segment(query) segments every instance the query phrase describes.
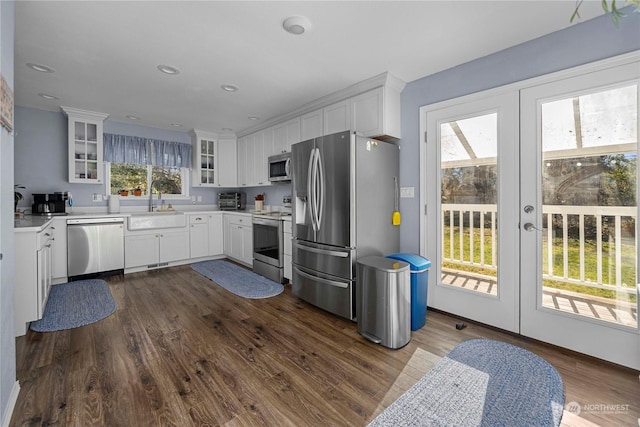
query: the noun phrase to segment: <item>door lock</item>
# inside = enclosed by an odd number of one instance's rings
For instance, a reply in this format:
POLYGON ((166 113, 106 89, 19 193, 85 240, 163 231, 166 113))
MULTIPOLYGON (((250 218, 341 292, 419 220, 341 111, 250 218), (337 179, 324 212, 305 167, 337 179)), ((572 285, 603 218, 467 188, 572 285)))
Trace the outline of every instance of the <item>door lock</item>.
POLYGON ((531 205, 526 205, 523 210, 524 210, 524 212, 528 214, 533 212, 534 211, 534 207, 531 205))

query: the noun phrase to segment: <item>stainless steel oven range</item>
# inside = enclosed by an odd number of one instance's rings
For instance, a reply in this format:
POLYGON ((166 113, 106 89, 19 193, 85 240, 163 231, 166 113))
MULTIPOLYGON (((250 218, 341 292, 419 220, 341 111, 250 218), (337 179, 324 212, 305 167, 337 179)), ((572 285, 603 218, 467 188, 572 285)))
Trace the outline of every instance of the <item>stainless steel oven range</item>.
POLYGON ((284 247, 283 232, 283 221, 281 217, 277 215, 262 214, 262 215, 254 214, 252 219, 253 231, 253 271, 278 283, 282 283, 284 278, 284 264, 283 260, 284 256, 283 251, 284 247))

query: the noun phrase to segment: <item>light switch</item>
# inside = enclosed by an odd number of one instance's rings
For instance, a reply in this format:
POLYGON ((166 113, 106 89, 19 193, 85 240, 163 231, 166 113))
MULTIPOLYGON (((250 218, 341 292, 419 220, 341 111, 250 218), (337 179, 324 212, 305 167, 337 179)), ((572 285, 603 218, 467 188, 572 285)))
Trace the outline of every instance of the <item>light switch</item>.
POLYGON ((401 187, 400 192, 400 197, 403 198, 414 198, 414 187, 401 187))

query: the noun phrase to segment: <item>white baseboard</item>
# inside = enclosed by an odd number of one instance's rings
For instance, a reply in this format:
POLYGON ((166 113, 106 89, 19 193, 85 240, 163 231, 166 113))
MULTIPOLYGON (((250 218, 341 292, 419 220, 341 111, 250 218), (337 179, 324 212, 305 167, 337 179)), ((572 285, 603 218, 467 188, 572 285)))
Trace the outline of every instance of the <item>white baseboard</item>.
POLYGON ((2 427, 8 427, 10 423, 11 419, 18 397, 20 390, 20 386, 19 381, 16 381, 11 391, 4 414, 2 421, 2 427))

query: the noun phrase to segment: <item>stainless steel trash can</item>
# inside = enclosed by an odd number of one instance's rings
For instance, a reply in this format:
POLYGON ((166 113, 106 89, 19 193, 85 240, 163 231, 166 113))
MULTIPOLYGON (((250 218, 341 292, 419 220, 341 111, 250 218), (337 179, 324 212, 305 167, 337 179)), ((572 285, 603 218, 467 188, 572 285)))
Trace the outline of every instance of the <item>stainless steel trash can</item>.
POLYGON ((406 262, 375 256, 362 257, 357 262, 356 295, 356 307, 357 329, 359 333, 369 340, 389 348, 395 349, 405 346, 411 339, 411 307, 410 266, 406 262))

